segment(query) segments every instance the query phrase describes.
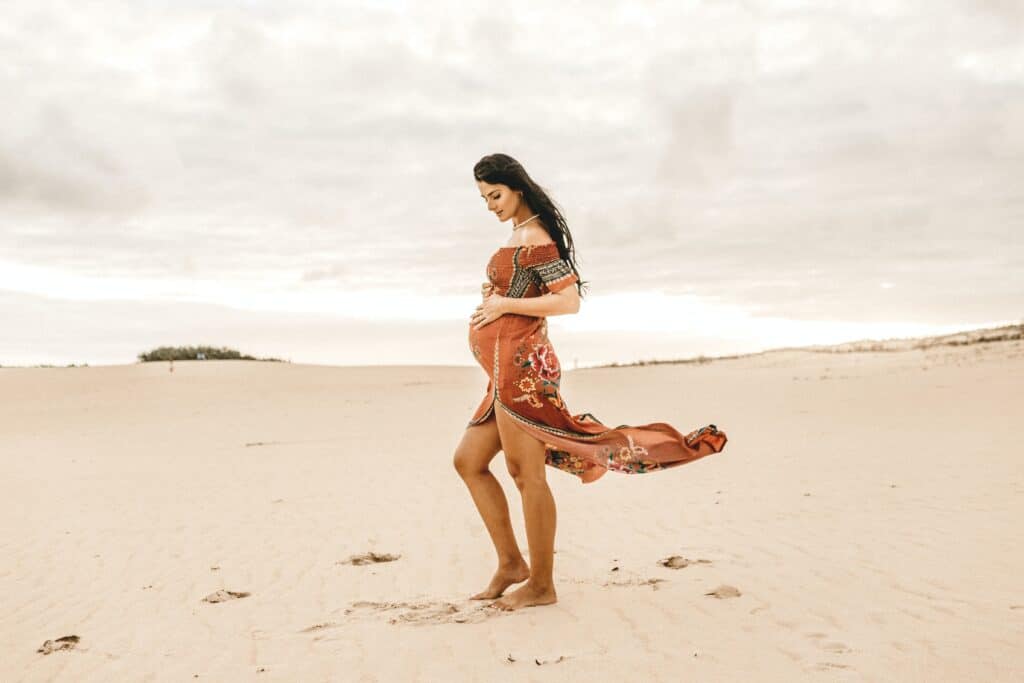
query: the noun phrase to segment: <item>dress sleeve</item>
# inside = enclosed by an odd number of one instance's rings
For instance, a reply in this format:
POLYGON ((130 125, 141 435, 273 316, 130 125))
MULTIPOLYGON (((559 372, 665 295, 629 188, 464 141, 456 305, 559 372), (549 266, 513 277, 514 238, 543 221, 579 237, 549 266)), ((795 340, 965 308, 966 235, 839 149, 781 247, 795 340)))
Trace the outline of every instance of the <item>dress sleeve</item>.
POLYGON ((557 292, 577 282, 578 278, 567 260, 561 258, 557 258, 552 260, 532 266, 533 273, 537 281, 544 286, 551 292, 557 292))

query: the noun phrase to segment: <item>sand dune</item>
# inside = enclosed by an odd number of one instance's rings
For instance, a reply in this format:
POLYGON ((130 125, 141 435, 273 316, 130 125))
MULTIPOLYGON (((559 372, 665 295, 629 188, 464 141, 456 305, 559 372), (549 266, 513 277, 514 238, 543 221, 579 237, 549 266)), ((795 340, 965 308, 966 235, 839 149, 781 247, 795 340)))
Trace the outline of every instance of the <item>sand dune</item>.
MULTIPOLYGON (((1024 504, 1024 342, 1010 330, 996 342, 983 335, 892 348, 794 349, 705 363, 566 371, 562 392, 570 408, 615 424, 664 420, 686 429, 712 421, 730 434, 725 452, 676 470, 631 476, 611 473, 590 487, 561 472, 548 471, 559 510, 555 565, 559 603, 510 613, 487 610, 467 597, 485 586, 495 562, 487 535, 451 462, 452 451, 487 382, 477 368, 413 367, 353 368, 232 361, 121 366, 0 369, 0 456, 5 474, 0 523, 0 681, 264 680, 268 681, 629 680, 1015 681, 1024 678, 1024 554, 1020 543, 1024 504)), ((518 537, 526 545, 518 497, 499 455, 493 467, 508 491, 518 537)))

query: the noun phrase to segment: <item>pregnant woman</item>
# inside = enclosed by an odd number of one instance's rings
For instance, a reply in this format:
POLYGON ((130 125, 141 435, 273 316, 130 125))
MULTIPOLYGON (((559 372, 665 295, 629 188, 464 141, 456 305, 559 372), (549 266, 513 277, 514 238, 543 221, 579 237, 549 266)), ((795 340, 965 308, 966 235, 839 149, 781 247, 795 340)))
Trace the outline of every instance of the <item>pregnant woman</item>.
POLYGON ((675 467, 721 451, 728 439, 712 423, 684 435, 665 423, 610 428, 588 413, 571 415, 559 394, 560 364, 547 335, 547 316, 577 313, 582 287, 575 261, 573 240, 564 218, 544 190, 535 183, 516 160, 502 153, 483 157, 474 168, 474 177, 488 209, 502 222, 512 222, 512 238, 491 256, 483 289, 484 299, 470 318, 469 347, 488 377, 487 393, 472 416, 454 456, 454 466, 468 487, 498 553, 498 568, 488 587, 472 599, 498 599, 511 584, 527 582, 491 605, 503 609, 555 603, 552 562, 557 510, 546 480, 546 465, 577 476, 583 483, 593 482, 609 470, 625 473, 643 473, 675 467), (529 566, 523 558, 511 526, 508 505, 501 485, 489 470, 489 463, 500 450, 504 452, 508 470, 521 494, 530 558, 529 566))

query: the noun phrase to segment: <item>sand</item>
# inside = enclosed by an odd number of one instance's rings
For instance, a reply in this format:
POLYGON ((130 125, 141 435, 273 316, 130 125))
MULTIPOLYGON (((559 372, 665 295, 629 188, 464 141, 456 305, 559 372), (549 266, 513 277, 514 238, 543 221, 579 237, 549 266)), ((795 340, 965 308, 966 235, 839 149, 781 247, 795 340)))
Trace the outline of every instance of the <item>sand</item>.
MULTIPOLYGON (((486 585, 496 559, 484 528, 451 462, 453 449, 487 382, 479 369, 450 367, 358 368, 232 361, 160 363, 101 367, 0 369, 0 461, 4 471, 0 526, 0 681, 461 681, 465 680, 600 681, 1015 681, 1024 679, 1024 342, 1011 339, 898 350, 783 351, 706 363, 568 371, 563 378, 564 397, 573 412, 589 411, 608 424, 668 421, 684 432, 712 421, 730 435, 725 451, 677 469, 640 475, 611 473, 589 486, 558 470, 547 471, 558 506, 555 570, 558 604, 509 612, 486 610, 466 598, 486 585)), ((492 466, 509 496, 517 536, 526 545, 519 498, 499 454, 492 466)))

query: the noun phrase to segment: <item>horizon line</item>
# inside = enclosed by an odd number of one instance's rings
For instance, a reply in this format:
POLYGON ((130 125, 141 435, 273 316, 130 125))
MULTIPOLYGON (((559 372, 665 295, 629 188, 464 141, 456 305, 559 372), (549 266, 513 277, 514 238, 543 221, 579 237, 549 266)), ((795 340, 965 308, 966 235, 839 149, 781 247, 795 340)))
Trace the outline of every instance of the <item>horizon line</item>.
MULTIPOLYGON (((588 364, 579 365, 566 371, 615 367, 627 367, 666 364, 706 363, 718 360, 730 360, 786 351, 827 352, 875 352, 911 350, 933 346, 970 344, 1024 339, 1024 318, 1015 321, 983 327, 971 327, 944 334, 913 337, 891 337, 882 339, 860 338, 825 345, 817 344, 776 347, 734 354, 711 356, 704 354, 688 357, 588 364), (900 342, 919 342, 905 349, 861 348, 865 345, 893 344, 900 342), (1001 332, 1005 334, 958 342, 950 338, 964 335, 1001 332)), ((445 368, 476 368, 477 364, 427 363, 371 363, 350 365, 296 362, 289 359, 251 359, 250 362, 346 368, 395 368, 418 367, 445 368)), ((17 365, 5 365, 0 362, 0 369, 42 369, 96 367, 125 367, 150 363, 169 363, 173 361, 136 361, 129 363, 85 363, 17 365)), ((186 359, 177 362, 238 362, 244 359, 186 359)))

